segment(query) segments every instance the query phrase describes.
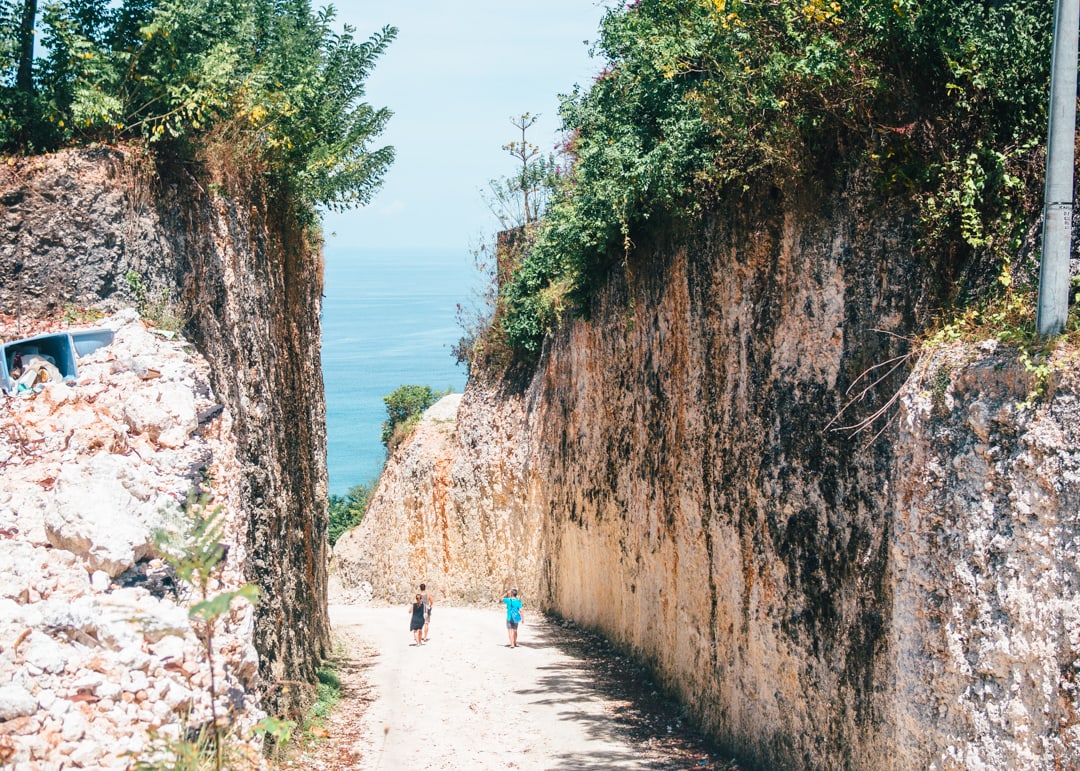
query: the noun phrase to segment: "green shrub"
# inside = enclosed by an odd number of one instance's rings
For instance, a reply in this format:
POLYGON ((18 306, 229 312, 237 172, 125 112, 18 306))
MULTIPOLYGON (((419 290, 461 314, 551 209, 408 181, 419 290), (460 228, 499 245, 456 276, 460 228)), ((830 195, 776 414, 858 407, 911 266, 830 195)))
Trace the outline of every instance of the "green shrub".
POLYGON ((435 391, 430 386, 412 385, 403 385, 383 398, 389 418, 382 424, 381 440, 390 453, 412 432, 418 422, 422 413, 450 391, 435 391))
POLYGON ((474 265, 482 280, 474 291, 471 303, 457 305, 456 319, 464 334, 452 348, 457 363, 466 365, 470 382, 497 382, 503 377, 514 362, 514 351, 508 344, 508 338, 503 326, 506 315, 506 302, 500 302, 500 283, 514 272, 533 240, 535 226, 523 225, 501 231, 495 243, 481 244, 473 250, 474 265))

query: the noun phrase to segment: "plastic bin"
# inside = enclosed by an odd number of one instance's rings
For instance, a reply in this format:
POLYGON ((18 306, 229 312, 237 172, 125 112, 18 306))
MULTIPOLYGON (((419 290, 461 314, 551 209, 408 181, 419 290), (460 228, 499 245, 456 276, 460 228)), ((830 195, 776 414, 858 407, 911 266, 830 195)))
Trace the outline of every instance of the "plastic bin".
POLYGON ((3 344, 0 359, 0 390, 11 394, 15 389, 15 382, 10 375, 16 354, 21 354, 23 358, 35 354, 50 357, 66 382, 72 382, 78 377, 77 356, 85 355, 112 342, 114 333, 107 329, 78 330, 35 336, 3 344))

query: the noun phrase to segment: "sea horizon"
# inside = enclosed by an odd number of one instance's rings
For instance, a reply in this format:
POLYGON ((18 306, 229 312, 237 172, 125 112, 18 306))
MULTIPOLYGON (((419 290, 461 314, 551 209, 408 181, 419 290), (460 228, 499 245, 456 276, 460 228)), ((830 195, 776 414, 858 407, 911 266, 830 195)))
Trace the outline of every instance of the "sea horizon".
POLYGON ((427 385, 436 390, 463 391, 466 381, 465 368, 455 362, 451 349, 463 334, 456 320, 457 306, 469 304, 480 278, 468 249, 396 248, 368 248, 341 246, 329 241, 324 249, 324 287, 321 355, 327 411, 327 458, 330 495, 344 495, 354 486, 375 481, 384 466, 385 449, 380 440, 382 423, 387 418, 383 398, 401 385, 427 385))

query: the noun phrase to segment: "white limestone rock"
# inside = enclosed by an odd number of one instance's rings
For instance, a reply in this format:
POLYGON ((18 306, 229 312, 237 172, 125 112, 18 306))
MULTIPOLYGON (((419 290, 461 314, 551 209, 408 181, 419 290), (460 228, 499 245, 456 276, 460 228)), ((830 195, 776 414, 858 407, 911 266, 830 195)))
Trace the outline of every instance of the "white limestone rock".
POLYGON ((55 485, 53 507, 45 513, 45 526, 48 539, 53 546, 74 552, 85 559, 90 570, 100 570, 114 577, 152 553, 152 531, 161 519, 157 509, 167 505, 167 499, 161 500, 147 480, 139 476, 131 461, 121 456, 98 454, 79 464, 73 464, 62 469, 55 485))
MULTIPOLYGON (((117 623, 126 622, 139 632, 136 639, 140 645, 144 640, 149 643, 155 643, 170 635, 185 635, 190 629, 190 621, 187 610, 172 603, 158 599, 142 590, 132 589, 120 589, 101 598, 100 604, 105 614, 117 623)), ((128 648, 129 644, 119 647, 128 648)))
MULTIPOLYGON (((10 743, 12 768, 127 768, 132 760, 123 753, 144 751, 149 727, 159 727, 162 735, 179 736, 186 714, 205 721, 209 709, 205 690, 190 690, 184 678, 209 676, 185 606, 174 595, 159 599, 144 588, 125 588, 111 579, 137 560, 152 556, 151 532, 178 513, 185 496, 207 465, 225 463, 236 454, 227 426, 212 436, 192 436, 197 412, 213 402, 206 368, 180 340, 163 341, 148 332, 134 313, 104 323, 117 332, 114 344, 79 360, 79 384, 53 388, 34 396, 8 402, 9 410, 0 416, 0 458, 5 464, 0 479, 0 737, 10 743), (136 435, 127 418, 138 414, 139 404, 157 407, 168 417, 155 428, 142 418, 135 421, 144 433, 136 435), (165 668, 169 664, 185 667, 182 674, 165 668), (146 377, 152 367, 161 377, 146 377)), ((250 619, 229 617, 218 626, 217 637, 222 657, 231 657, 219 676, 232 687, 238 685, 236 670, 253 670, 250 619)), ((223 589, 242 583, 242 526, 228 532, 231 557, 221 575, 223 589)), ((216 468, 214 495, 226 511, 234 510, 232 467, 216 468)), ((241 718, 247 725, 261 717, 256 704, 245 698, 250 714, 241 718)))
POLYGON ((66 741, 78 741, 84 737, 88 727, 88 723, 84 715, 78 710, 72 709, 64 717, 63 727, 61 733, 62 738, 66 741))
POLYGON ((91 587, 97 592, 102 593, 108 590, 110 583, 110 578, 109 574, 101 570, 94 570, 90 577, 91 587))
POLYGON ((162 661, 182 661, 184 657, 184 639, 176 635, 168 635, 159 640, 151 645, 151 652, 158 659, 162 661))
POLYGON ((164 447, 174 448, 182 446, 198 425, 195 401, 191 390, 180 383, 162 382, 153 388, 140 390, 124 401, 122 413, 125 421, 135 433, 145 434, 164 447))
POLYGON ((42 560, 33 546, 25 542, 0 540, 0 598, 9 598, 19 602, 23 601, 23 594, 29 588, 40 573, 42 560))
POLYGON ((44 672, 52 674, 60 674, 64 672, 68 657, 64 647, 47 635, 35 630, 30 635, 23 645, 22 649, 24 660, 28 663, 39 668, 44 672))
POLYGON ((37 699, 23 686, 15 684, 0 686, 0 722, 31 715, 37 711, 38 705, 37 699))

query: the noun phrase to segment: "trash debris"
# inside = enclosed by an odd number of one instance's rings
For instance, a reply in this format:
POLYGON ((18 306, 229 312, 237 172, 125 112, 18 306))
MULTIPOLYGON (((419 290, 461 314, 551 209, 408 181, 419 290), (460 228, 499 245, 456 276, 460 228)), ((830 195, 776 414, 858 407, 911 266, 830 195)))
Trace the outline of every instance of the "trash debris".
POLYGON ((4 344, 0 353, 0 390, 8 393, 25 394, 39 391, 46 384, 59 382, 74 383, 78 375, 76 359, 113 342, 113 330, 101 329, 77 330, 48 334, 17 340, 4 344))

